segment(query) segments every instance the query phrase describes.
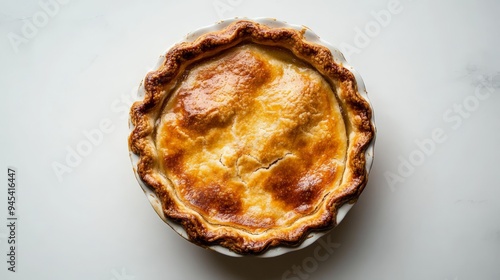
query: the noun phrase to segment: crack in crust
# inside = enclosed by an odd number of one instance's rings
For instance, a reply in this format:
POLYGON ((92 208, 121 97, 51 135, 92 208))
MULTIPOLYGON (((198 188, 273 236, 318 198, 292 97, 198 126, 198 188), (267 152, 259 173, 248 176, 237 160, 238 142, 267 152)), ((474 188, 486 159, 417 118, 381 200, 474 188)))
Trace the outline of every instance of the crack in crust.
POLYGON ((274 166, 278 164, 278 162, 282 161, 284 159, 288 156, 292 155, 292 153, 290 152, 288 152, 283 155, 283 156, 276 159, 266 166, 262 166, 253 171, 253 173, 258 172, 258 171, 263 169, 268 170, 274 166))
MULTIPOLYGON (((182 43, 175 46, 165 55, 165 62, 160 68, 147 74, 144 82, 145 98, 133 104, 130 114, 132 123, 135 127, 129 138, 129 146, 131 151, 140 157, 137 169, 140 178, 154 190, 162 203, 164 213, 166 217, 181 224, 188 234, 190 241, 202 246, 220 245, 240 254, 259 254, 272 247, 279 246, 298 246, 311 231, 324 230, 335 226, 337 211, 344 203, 355 201, 360 195, 366 184, 368 176, 365 167, 365 150, 374 137, 375 132, 371 119, 372 112, 368 102, 358 93, 354 76, 349 70, 334 62, 331 52, 325 47, 306 42, 301 31, 284 28, 272 28, 247 20, 243 20, 233 23, 221 31, 205 34, 192 43, 182 43), (195 62, 236 46, 244 41, 269 46, 276 46, 290 50, 296 57, 308 63, 319 72, 335 87, 334 91, 345 114, 348 143, 348 148, 345 157, 345 167, 339 188, 331 191, 323 199, 322 203, 307 216, 306 223, 296 222, 279 232, 267 230, 251 232, 243 228, 208 223, 202 216, 178 201, 169 182, 163 178, 159 169, 161 164, 153 137, 156 120, 163 110, 162 106, 168 98, 177 81, 183 74, 187 67, 195 62)), ((293 153, 287 153, 283 157, 276 159, 266 166, 259 167, 253 172, 274 167, 286 157, 290 157, 293 153)), ((237 206, 231 203, 230 197, 226 197, 227 211, 235 211, 237 206)), ((214 190, 221 191, 220 186, 213 186, 214 190)), ((222 154, 218 159, 223 166, 222 154)), ((276 182, 276 186, 283 187, 280 182, 276 182)), ((288 176, 290 171, 281 170, 288 176)), ((239 170, 236 176, 242 179, 239 170)))

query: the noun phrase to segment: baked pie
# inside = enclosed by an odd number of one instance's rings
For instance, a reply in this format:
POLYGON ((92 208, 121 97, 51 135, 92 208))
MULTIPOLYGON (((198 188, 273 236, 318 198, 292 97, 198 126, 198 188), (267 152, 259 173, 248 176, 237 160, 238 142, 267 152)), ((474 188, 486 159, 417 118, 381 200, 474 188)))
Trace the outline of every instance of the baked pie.
POLYGON ((129 138, 130 151, 139 157, 136 171, 141 180, 154 192, 160 201, 163 215, 183 227, 190 241, 205 247, 219 245, 239 254, 258 254, 277 246, 299 246, 312 231, 326 230, 336 225, 337 210, 344 204, 355 202, 366 184, 368 176, 365 152, 374 139, 375 134, 370 103, 360 95, 354 74, 340 63, 336 62, 327 47, 307 41, 302 30, 272 27, 249 20, 238 20, 219 31, 209 32, 200 36, 194 41, 177 44, 166 53, 164 62, 158 69, 147 74, 143 82, 145 91, 144 99, 133 104, 130 114, 133 130, 129 138))

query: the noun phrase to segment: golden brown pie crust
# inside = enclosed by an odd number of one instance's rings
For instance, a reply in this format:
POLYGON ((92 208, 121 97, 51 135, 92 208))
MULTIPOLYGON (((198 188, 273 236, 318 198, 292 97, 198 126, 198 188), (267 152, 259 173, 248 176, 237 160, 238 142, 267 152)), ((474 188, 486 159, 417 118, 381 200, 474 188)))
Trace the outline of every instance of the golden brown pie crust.
POLYGON ((233 23, 221 31, 204 34, 195 41, 177 44, 165 56, 165 62, 155 71, 148 73, 144 81, 145 98, 132 106, 131 119, 134 129, 129 138, 130 150, 140 158, 137 168, 138 175, 160 197, 165 217, 183 225, 191 241, 202 246, 220 245, 240 254, 257 254, 277 245, 298 246, 311 231, 324 230, 335 226, 337 211, 345 202, 355 202, 367 183, 365 151, 376 133, 371 122, 372 113, 369 104, 358 92, 354 74, 335 62, 329 49, 305 40, 303 32, 287 28, 271 28, 253 21, 243 20, 233 23))

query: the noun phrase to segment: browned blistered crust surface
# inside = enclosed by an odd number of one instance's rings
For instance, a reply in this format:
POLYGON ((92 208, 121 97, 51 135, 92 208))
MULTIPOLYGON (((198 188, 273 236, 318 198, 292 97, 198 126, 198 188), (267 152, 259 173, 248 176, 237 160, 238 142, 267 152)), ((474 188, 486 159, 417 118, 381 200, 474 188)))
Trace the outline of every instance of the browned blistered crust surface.
POLYGON ((219 244, 241 254, 260 253, 269 248, 280 245, 296 246, 300 244, 310 231, 330 228, 336 224, 335 218, 339 207, 345 202, 356 200, 367 181, 364 151, 374 135, 369 104, 358 94, 353 74, 335 62, 328 48, 306 42, 300 31, 282 28, 272 28, 250 21, 237 21, 221 31, 203 35, 194 42, 176 45, 166 55, 166 60, 160 68, 148 74, 144 82, 146 92, 144 100, 135 103, 131 110, 131 120, 135 127, 129 138, 130 149, 140 157, 137 170, 141 179, 153 189, 161 200, 165 216, 181 224, 186 230, 191 241, 203 246, 219 244))

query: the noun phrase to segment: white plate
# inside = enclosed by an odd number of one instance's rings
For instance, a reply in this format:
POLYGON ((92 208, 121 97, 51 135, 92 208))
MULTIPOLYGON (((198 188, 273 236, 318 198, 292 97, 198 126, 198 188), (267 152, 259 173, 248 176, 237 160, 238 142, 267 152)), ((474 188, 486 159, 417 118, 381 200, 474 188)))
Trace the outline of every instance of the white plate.
MULTIPOLYGON (((295 25, 269 18, 259 18, 255 19, 248 19, 263 24, 270 27, 278 27, 291 28, 297 30, 306 30, 304 36, 308 41, 328 47, 332 53, 335 61, 349 70, 354 74, 359 92, 371 106, 369 101, 364 83, 361 77, 346 61, 343 55, 339 50, 323 40, 308 28, 304 26, 295 25)), ((130 155, 135 175, 141 187, 155 210, 162 220, 175 230, 182 238, 188 239, 188 235, 182 226, 166 218, 162 210, 161 202, 151 188, 142 181, 137 173, 137 165, 139 157, 130 151, 130 155)), ((286 253, 302 249, 308 246, 330 231, 319 231, 310 233, 307 239, 302 242, 298 247, 274 247, 257 256, 266 258, 278 256, 286 253)), ((221 21, 209 26, 204 27, 190 33, 178 43, 183 42, 192 42, 205 33, 217 31, 221 30, 233 22, 248 18, 236 18, 221 21)), ((375 137, 366 150, 366 170, 369 174, 373 161, 373 156, 375 137)), ((246 256, 235 253, 224 247, 217 245, 207 247, 212 250, 228 256, 239 257, 246 256)), ((353 205, 346 203, 339 208, 336 219, 337 225, 341 222, 353 205)), ((145 91, 143 82, 142 81, 138 91, 137 100, 143 100, 145 91)), ((159 59, 154 71, 164 63, 165 59, 163 54, 159 59)), ((372 112, 372 124, 375 129, 374 117, 372 112)), ((133 131, 133 126, 129 120, 130 131, 133 131)))

